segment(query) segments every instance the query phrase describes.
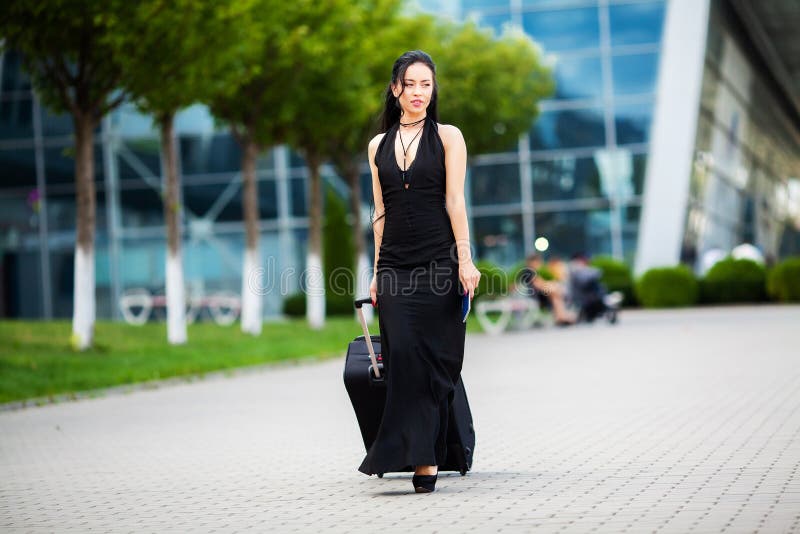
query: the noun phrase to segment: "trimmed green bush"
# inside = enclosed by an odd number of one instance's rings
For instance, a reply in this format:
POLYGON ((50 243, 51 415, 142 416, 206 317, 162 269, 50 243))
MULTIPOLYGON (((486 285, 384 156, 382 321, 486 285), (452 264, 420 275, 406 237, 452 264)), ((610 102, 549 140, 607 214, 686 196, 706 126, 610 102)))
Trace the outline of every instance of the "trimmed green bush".
POLYGON ((606 287, 609 292, 614 291, 620 291, 624 296, 623 305, 628 306, 636 305, 637 301, 634 286, 634 280, 629 266, 625 263, 608 256, 598 256, 591 260, 590 264, 602 271, 602 282, 606 287))
POLYGON ((306 295, 302 292, 298 292, 287 297, 283 302, 283 314, 292 317, 303 317, 306 313, 306 295))
POLYGON ((497 298, 508 294, 509 282, 509 276, 502 268, 492 262, 485 260, 479 260, 475 262, 476 269, 480 270, 481 276, 475 295, 475 299, 482 298, 497 298))
POLYGON ((760 302, 766 300, 766 271, 763 265, 748 259, 735 259, 730 257, 717 262, 706 274, 700 282, 701 296, 701 302, 714 304, 722 303, 760 302))
POLYGON ((639 301, 645 308, 679 307, 694 305, 698 298, 698 283, 693 273, 687 266, 681 266, 651 269, 644 273, 636 284, 636 294, 639 301))
POLYGON ((779 263, 769 271, 767 281, 767 290, 769 295, 776 300, 783 302, 800 302, 800 257, 790 257, 779 263))
MULTIPOLYGON (((354 313, 353 298, 349 295, 340 295, 326 294, 326 316, 336 316, 349 315, 354 313)), ((305 317, 306 311, 306 295, 302 291, 291 295, 283 301, 283 314, 290 317, 305 317)))

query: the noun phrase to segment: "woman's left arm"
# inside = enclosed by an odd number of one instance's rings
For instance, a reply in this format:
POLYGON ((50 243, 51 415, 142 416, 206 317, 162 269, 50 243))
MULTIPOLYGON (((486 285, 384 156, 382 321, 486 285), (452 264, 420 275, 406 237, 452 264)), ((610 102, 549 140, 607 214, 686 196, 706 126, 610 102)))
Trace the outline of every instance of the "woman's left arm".
POLYGON ((473 263, 465 201, 464 191, 466 172, 467 151, 463 136, 457 127, 450 125, 441 125, 439 130, 445 151, 446 183, 446 207, 456 241, 459 270, 459 278, 463 287, 469 292, 470 298, 473 298, 481 275, 473 263))

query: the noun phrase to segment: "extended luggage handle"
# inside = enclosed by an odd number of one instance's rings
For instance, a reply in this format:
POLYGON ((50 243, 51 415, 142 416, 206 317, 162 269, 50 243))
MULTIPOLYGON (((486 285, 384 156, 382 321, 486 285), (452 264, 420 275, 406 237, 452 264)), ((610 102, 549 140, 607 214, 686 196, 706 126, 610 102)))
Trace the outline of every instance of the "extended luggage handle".
POLYGON ((363 313, 362 306, 364 304, 372 304, 371 298, 365 298, 353 301, 362 326, 362 328, 369 353, 372 366, 375 378, 380 379, 381 377, 381 373, 379 369, 370 334, 369 333, 367 324, 363 313))

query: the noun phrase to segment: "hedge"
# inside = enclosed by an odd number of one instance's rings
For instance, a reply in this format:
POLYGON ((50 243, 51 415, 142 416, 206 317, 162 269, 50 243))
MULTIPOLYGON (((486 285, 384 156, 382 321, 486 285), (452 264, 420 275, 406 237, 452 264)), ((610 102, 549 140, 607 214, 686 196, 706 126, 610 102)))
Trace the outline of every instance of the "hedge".
POLYGON ((698 283, 692 271, 687 266, 679 266, 675 267, 656 268, 646 271, 636 284, 636 294, 639 301, 645 308, 677 307, 690 306, 696 303, 698 299, 698 283))
POLYGON ((800 302, 800 257, 790 257, 779 263, 769 271, 767 281, 767 290, 769 295, 776 300, 783 302, 800 302))
POLYGON ((701 294, 701 302, 706 303, 716 304, 725 303, 758 302, 766 300, 766 271, 763 265, 748 259, 734 259, 729 257, 717 262, 708 272, 700 282, 701 294))

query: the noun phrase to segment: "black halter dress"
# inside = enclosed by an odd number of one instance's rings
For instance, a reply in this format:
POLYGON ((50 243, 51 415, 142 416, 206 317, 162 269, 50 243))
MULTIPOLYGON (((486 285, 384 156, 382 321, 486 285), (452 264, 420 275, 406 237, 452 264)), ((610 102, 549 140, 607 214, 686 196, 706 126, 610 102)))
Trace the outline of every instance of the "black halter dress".
POLYGON ((446 442, 449 406, 462 368, 466 325, 461 320, 461 299, 455 239, 445 204, 445 172, 444 149, 434 120, 427 118, 424 124, 415 158, 406 172, 405 184, 395 156, 395 141, 399 126, 392 127, 381 140, 375 156, 385 209, 384 229, 377 266, 377 298, 384 367, 386 371, 387 393, 383 417, 376 438, 358 470, 366 474, 406 471, 418 465, 442 465, 448 452, 446 442))

